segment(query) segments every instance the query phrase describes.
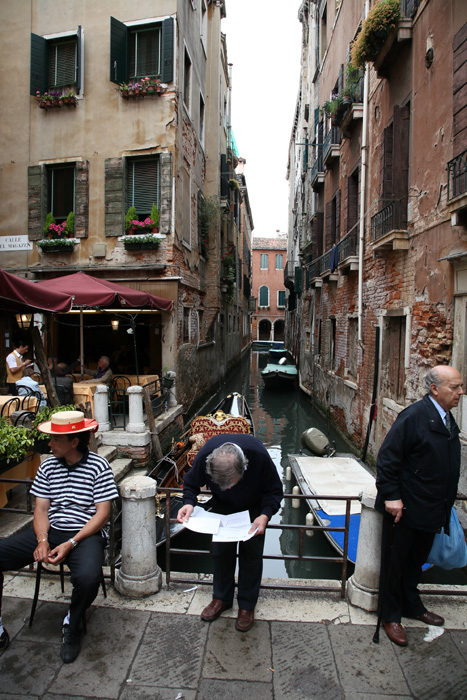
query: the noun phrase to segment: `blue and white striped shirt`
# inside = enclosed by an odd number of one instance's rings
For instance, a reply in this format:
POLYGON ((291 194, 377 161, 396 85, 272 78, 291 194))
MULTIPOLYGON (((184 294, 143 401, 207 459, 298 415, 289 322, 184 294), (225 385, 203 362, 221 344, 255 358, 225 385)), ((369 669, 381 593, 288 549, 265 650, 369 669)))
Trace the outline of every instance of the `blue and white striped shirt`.
POLYGON ((37 497, 50 500, 50 506, 48 514, 50 525, 58 530, 80 530, 91 518, 96 512, 96 503, 110 501, 117 497, 118 493, 111 468, 107 460, 95 453, 87 451, 78 464, 70 468, 66 465, 65 461, 52 456, 46 459, 39 468, 30 492, 37 497))

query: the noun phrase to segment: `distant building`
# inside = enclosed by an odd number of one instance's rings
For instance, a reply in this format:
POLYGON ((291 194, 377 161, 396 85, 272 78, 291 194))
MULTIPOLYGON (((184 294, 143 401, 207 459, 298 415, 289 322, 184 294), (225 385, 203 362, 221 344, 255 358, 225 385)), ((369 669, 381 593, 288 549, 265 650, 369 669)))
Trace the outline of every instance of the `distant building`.
POLYGON ((256 299, 256 311, 252 317, 252 329, 251 336, 252 340, 284 341, 285 290, 284 283, 284 270, 286 266, 287 242, 287 234, 280 234, 275 238, 253 238, 252 254, 253 258, 253 295, 256 299))

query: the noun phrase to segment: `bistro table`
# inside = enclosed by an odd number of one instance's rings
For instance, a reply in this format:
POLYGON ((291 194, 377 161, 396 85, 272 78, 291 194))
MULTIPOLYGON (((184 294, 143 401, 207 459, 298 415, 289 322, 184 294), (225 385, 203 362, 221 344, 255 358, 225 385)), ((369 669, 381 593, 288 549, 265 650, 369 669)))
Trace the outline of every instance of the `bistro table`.
POLYGON ((37 399, 33 396, 25 397, 27 396, 1 395, 0 398, 0 412, 5 404, 12 399, 16 398, 20 398, 20 403, 18 408, 15 408, 15 403, 11 404, 8 408, 8 415, 3 414, 3 417, 9 418, 11 414, 15 410, 22 410, 24 401, 24 410, 34 411, 37 403, 37 399), (25 401, 26 397, 29 400, 25 401))
MULTIPOLYGON (((9 467, 8 465, 0 466, 0 478, 15 479, 34 479, 41 462, 41 455, 35 452, 36 453, 31 453, 19 464, 9 467)), ((4 482, 0 482, 0 509, 7 505, 8 497, 7 492, 19 484, 16 483, 4 482)))

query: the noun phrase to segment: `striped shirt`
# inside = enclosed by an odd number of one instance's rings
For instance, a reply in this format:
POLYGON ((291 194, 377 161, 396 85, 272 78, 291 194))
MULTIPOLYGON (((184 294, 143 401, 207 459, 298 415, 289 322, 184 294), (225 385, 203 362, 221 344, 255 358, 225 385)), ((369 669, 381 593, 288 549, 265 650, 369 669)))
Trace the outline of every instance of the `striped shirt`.
POLYGON ((93 452, 86 451, 81 460, 70 469, 64 460, 51 456, 44 461, 39 468, 30 492, 37 497, 50 500, 50 505, 48 514, 50 525, 58 530, 80 530, 91 518, 96 512, 96 503, 110 501, 117 497, 118 493, 111 468, 107 460, 93 452))

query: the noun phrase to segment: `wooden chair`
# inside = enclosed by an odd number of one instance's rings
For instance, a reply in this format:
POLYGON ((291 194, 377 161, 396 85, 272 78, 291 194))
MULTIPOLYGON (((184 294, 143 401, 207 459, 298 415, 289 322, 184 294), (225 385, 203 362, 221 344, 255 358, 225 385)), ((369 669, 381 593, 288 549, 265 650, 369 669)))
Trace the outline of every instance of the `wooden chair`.
MULTIPOLYGON (((30 613, 29 622, 29 628, 33 627, 32 626, 39 597, 41 578, 43 572, 48 574, 59 575, 60 577, 61 588, 62 594, 64 591, 64 586, 65 576, 71 575, 69 571, 65 571, 63 562, 59 565, 58 569, 53 570, 46 567, 40 562, 37 565, 36 573, 35 590, 30 613)), ((105 580, 103 571, 101 568, 101 575, 100 582, 102 587, 102 591, 105 598, 107 597, 105 580)), ((85 635, 87 631, 86 622, 86 617, 83 613, 82 620, 83 631, 85 635)))
POLYGON ((21 406, 21 397, 16 396, 4 403, 1 409, 0 413, 0 417, 9 418, 10 414, 14 412, 19 410, 21 406))
POLYGON ((126 415, 128 411, 128 397, 126 393, 127 389, 131 386, 131 381, 127 376, 121 375, 115 375, 112 380, 109 386, 109 409, 111 420, 116 423, 116 417, 123 417, 123 429, 126 425, 126 415))

